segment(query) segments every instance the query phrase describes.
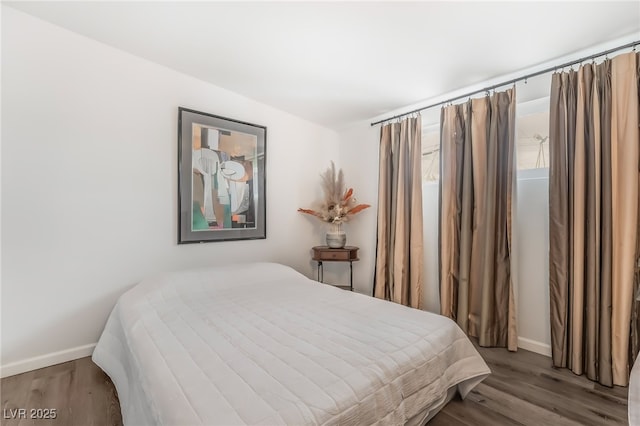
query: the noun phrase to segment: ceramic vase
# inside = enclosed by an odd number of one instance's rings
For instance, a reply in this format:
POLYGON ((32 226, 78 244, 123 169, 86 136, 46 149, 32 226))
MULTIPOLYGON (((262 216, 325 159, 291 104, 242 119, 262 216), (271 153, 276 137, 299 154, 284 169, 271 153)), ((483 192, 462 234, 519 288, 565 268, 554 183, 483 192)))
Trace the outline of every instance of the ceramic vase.
POLYGON ((346 234, 343 228, 343 223, 330 223, 328 227, 326 234, 326 243, 328 247, 333 248, 343 248, 346 243, 346 234))

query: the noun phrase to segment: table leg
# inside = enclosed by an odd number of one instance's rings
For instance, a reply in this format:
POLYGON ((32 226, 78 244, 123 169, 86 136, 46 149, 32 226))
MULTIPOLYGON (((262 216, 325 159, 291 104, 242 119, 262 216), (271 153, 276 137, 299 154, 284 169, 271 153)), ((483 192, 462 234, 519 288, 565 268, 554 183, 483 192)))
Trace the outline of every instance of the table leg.
POLYGON ((323 263, 322 261, 318 261, 318 281, 322 283, 323 281, 323 263))
POLYGON ((353 272, 352 267, 353 263, 354 262, 350 261, 350 291, 353 291, 353 272))

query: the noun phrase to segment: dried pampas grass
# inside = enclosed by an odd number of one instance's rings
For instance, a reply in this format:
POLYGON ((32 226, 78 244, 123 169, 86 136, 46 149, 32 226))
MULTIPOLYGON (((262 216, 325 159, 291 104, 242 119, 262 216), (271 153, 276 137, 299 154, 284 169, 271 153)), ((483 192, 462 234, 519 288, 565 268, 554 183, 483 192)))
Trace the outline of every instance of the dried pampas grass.
POLYGON ((320 175, 322 182, 321 186, 324 194, 324 199, 320 209, 316 210, 299 208, 299 212, 315 216, 324 221, 330 223, 339 224, 348 221, 351 216, 371 206, 367 204, 356 204, 356 200, 353 196, 353 189, 350 188, 345 191, 344 176, 342 169, 337 172, 333 160, 330 167, 325 172, 320 175))

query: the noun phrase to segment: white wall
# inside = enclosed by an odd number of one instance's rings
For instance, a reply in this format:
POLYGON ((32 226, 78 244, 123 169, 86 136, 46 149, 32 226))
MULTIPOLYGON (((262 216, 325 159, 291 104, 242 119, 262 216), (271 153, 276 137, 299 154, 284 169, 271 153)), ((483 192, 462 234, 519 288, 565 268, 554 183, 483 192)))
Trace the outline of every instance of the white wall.
POLYGON ((548 169, 525 171, 535 173, 520 173, 517 183, 517 203, 514 224, 517 270, 516 274, 517 292, 517 322, 519 339, 518 343, 520 347, 546 355, 551 356, 549 289, 548 285, 549 273, 548 258, 549 246, 549 189, 548 169))
POLYGON ((295 211, 318 196, 318 175, 338 154, 338 134, 246 98, 67 31, 2 5, 2 249, 1 360, 3 376, 89 354, 118 296, 142 278, 155 272, 231 262, 263 260, 284 262, 311 277, 315 275, 309 252, 310 247, 321 242, 320 227, 295 211), (177 245, 177 125, 178 105, 267 126, 267 240, 177 245))
MULTIPOLYGON (((517 175, 516 199, 514 209, 514 226, 513 255, 515 260, 514 271, 516 282, 517 325, 519 338, 518 343, 520 347, 546 355, 551 357, 549 285, 549 168, 538 169, 518 170, 517 175)), ((518 102, 516 110, 516 120, 523 116, 549 111, 549 96, 525 102, 518 102)), ((550 88, 550 78, 546 77, 546 83, 550 88)), ((517 126, 517 130, 523 129, 517 126)))
POLYGON ((377 204, 378 170, 379 127, 370 127, 368 122, 362 122, 343 130, 340 134, 340 163, 345 175, 345 182, 348 187, 353 187, 358 203, 370 203, 371 207, 363 211, 353 218, 345 227, 347 234, 347 244, 360 247, 359 254, 360 261, 354 263, 354 291, 371 295, 375 263, 377 204))

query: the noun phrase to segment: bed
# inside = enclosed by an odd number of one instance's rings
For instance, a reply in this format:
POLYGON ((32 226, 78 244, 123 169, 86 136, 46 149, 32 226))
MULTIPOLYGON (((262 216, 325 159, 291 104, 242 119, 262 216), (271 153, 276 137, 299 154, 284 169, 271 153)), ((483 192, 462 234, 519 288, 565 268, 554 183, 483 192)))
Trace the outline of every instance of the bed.
POLYGON ((111 314, 93 355, 93 361, 110 376, 118 391, 124 425, 238 425, 243 424, 282 425, 375 425, 425 424, 457 392, 463 397, 491 372, 470 341, 452 321, 444 317, 318 283, 285 266, 271 263, 254 263, 186 271, 148 278, 121 296, 111 314))

